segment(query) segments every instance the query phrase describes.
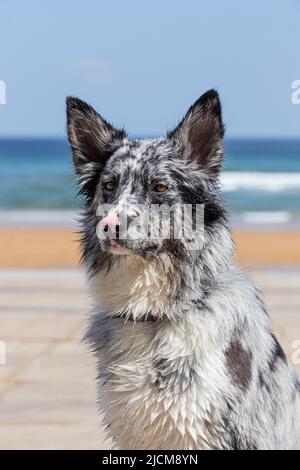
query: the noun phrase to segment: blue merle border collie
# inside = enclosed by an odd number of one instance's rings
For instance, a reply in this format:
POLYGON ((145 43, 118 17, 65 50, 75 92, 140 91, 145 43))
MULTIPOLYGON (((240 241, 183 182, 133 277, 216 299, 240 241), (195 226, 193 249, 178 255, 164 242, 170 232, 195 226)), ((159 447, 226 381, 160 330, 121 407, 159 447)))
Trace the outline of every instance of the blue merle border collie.
POLYGON ((234 249, 227 215, 220 196, 218 178, 221 167, 224 127, 222 121, 220 100, 216 91, 212 90, 202 95, 189 110, 179 125, 164 138, 128 141, 125 131, 116 129, 87 104, 77 98, 69 97, 67 101, 68 134, 80 191, 84 199, 84 209, 82 221, 82 250, 93 301, 93 312, 85 338, 96 356, 99 407, 107 427, 107 435, 113 438, 117 449, 300 449, 300 392, 298 378, 271 330, 267 313, 258 291, 234 260, 234 249), (175 204, 204 204, 205 237, 200 249, 188 250, 182 240, 174 239, 130 237, 130 224, 136 217, 135 206, 141 204, 144 208, 144 221, 151 204, 175 204), (109 236, 109 229, 118 229, 122 209, 130 214, 127 238, 109 236), (99 240, 97 233, 99 204, 109 204, 113 208, 100 220, 108 237, 99 240), (121 203, 126 199, 126 210, 121 203))

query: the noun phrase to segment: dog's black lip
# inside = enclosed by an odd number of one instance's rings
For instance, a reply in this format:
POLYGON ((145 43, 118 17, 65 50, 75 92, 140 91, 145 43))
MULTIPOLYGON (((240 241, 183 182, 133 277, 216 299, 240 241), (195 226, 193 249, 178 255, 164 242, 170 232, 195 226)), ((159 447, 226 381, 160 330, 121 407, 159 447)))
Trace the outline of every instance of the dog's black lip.
POLYGON ((130 243, 128 244, 126 239, 111 239, 107 238, 106 241, 108 247, 110 247, 111 246, 110 241, 111 240, 115 241, 120 247, 126 248, 129 250, 133 253, 138 255, 143 256, 143 254, 147 254, 153 252, 153 254, 156 254, 159 247, 157 244, 149 245, 144 247, 138 248, 140 247, 134 247, 130 246, 130 243))
POLYGON ((158 321, 156 320, 159 319, 152 314, 142 316, 144 317, 139 318, 135 318, 131 315, 121 314, 116 314, 111 318, 122 319, 125 321, 128 321, 136 323, 145 323, 158 321))
MULTIPOLYGON (((129 245, 128 247, 127 239, 121 239, 123 238, 116 239, 110 239, 116 241, 119 245, 127 248, 131 249, 129 245)), ((155 244, 147 246, 144 249, 143 247, 143 251, 147 251, 158 248, 157 247, 157 245, 153 245, 155 244)), ((129 241, 130 243, 130 239, 128 239, 129 241)))

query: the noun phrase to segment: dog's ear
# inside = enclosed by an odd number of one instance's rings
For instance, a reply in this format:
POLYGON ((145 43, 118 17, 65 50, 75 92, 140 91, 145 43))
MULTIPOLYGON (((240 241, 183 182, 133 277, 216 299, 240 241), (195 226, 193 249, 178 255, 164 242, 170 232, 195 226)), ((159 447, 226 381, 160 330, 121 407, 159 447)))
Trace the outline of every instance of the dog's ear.
POLYGON ((197 161, 199 167, 213 174, 218 172, 221 166, 223 153, 223 145, 224 127, 222 121, 221 106, 218 94, 215 90, 210 90, 204 94, 192 105, 179 125, 172 131, 168 133, 168 138, 175 139, 180 145, 183 151, 183 157, 190 161, 197 161))
POLYGON ((127 137, 123 130, 117 130, 97 113, 91 106, 78 98, 68 97, 66 101, 67 109, 67 128, 69 141, 73 152, 73 160, 76 172, 80 175, 86 173, 86 167, 91 166, 86 164, 94 163, 100 169, 111 155, 118 147, 122 145, 122 141, 127 137))

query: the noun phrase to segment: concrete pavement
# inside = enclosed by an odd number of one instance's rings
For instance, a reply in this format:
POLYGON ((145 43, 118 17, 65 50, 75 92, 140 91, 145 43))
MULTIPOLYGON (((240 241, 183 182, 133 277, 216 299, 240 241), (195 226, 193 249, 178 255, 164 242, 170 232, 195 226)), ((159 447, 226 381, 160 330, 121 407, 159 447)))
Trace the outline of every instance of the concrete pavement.
MULTIPOLYGON (((0 449, 97 449, 110 448, 111 443, 104 440, 104 433, 97 415, 94 379, 94 362, 84 346, 80 344, 80 338, 84 329, 88 304, 83 275, 77 270, 0 270, 0 355, 3 363, 3 346, 6 346, 6 365, 0 365, 0 449)), ((276 332, 289 357, 300 360, 300 355, 295 349, 295 341, 300 339, 300 270, 275 270, 253 272, 253 277, 264 293, 276 332)))

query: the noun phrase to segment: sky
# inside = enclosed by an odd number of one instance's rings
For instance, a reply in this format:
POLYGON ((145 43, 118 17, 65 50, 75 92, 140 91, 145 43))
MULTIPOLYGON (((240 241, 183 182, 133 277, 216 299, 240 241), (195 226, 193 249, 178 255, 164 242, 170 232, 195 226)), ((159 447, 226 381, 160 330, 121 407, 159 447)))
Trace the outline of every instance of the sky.
POLYGON ((65 132, 65 96, 75 95, 89 102, 107 119, 117 126, 125 126, 130 135, 151 136, 161 135, 176 125, 191 104, 210 87, 219 90, 223 106, 223 114, 228 137, 300 137, 300 105, 292 104, 292 82, 300 79, 300 0, 294 0, 180 0, 50 0, 0 0, 0 79, 6 83, 6 105, 0 104, 0 136, 63 136, 65 132))

